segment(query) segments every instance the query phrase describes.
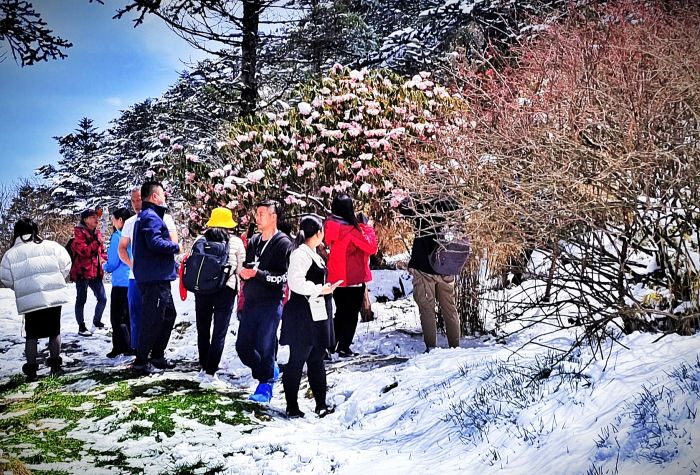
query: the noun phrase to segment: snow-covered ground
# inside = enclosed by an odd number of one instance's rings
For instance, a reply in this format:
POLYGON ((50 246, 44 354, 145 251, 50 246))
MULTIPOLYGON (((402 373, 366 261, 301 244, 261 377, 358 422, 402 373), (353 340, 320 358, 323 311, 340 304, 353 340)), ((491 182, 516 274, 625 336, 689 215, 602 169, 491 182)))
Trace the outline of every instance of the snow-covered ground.
MULTIPOLYGON (((696 421, 700 396, 700 335, 685 337, 670 335, 654 343, 658 335, 634 333, 621 340, 629 349, 615 344, 606 360, 592 361, 587 349, 575 353, 560 364, 552 364, 547 350, 539 346, 521 346, 533 336, 524 332, 499 343, 492 337, 462 338, 460 349, 438 349, 425 355, 416 307, 410 298, 373 305, 377 320, 359 324, 354 349, 364 355, 328 365, 329 400, 338 406, 334 413, 321 420, 313 414, 313 400, 302 396, 307 386, 304 380, 299 400, 306 418, 289 420, 279 415, 286 405, 278 383, 271 406, 273 417, 248 430, 218 422, 211 427, 178 417, 176 434, 158 441, 152 436, 119 441, 119 430, 108 432, 105 424, 85 420, 68 434, 99 451, 119 446, 130 465, 144 468, 144 473, 164 473, 200 462, 223 473, 497 473, 655 473, 683 474, 700 472, 700 451, 693 446, 700 437, 700 421, 696 421)), ((78 336, 72 306, 64 307, 62 321, 64 360, 70 372, 129 364, 106 359, 111 340, 103 333, 86 338, 78 336)), ((0 383, 21 372, 24 346, 22 318, 17 316, 12 291, 0 288, 0 383)), ((167 356, 181 364, 173 371, 148 379, 196 377, 196 333, 194 323, 194 300, 192 295, 183 303, 177 296, 178 322, 167 356)), ((235 335, 229 334, 221 367, 223 376, 237 390, 251 391, 255 382, 235 354, 235 335)), ((410 280, 404 271, 378 271, 371 288, 373 295, 393 296, 395 286, 410 292, 410 280)), ((76 463, 33 466, 29 468, 63 470, 72 473, 114 473, 113 469, 98 467, 88 455, 76 463)), ((565 348, 572 335, 559 334, 545 343, 565 348)), ((288 348, 280 347, 279 362, 287 361, 288 348)), ((85 380, 76 390, 87 391, 95 384, 85 380)), ((90 316, 95 301, 89 296, 86 318, 90 316)), ((438 342, 445 348, 446 340, 442 334, 438 342)), ((238 328, 234 318, 231 333, 238 328)))

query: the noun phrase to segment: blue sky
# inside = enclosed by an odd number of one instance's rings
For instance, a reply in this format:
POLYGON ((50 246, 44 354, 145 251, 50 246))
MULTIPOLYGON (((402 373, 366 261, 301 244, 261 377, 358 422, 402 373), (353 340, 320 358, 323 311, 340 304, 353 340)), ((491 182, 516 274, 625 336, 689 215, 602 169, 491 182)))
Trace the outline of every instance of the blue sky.
POLYGON ((118 2, 105 1, 105 6, 86 0, 33 0, 34 6, 57 35, 73 43, 73 47, 67 50, 68 58, 22 68, 15 63, 4 43, 0 43, 3 52, 8 52, 8 58, 0 64, 0 174, 0 183, 9 184, 23 177, 29 177, 38 166, 48 163, 56 163, 59 158, 58 148, 53 136, 64 135, 73 131, 82 117, 90 117, 101 130, 124 109, 137 102, 147 98, 160 96, 177 78, 178 72, 185 68, 183 61, 191 61, 203 58, 203 53, 193 49, 154 17, 135 29, 130 19, 112 20, 118 2))

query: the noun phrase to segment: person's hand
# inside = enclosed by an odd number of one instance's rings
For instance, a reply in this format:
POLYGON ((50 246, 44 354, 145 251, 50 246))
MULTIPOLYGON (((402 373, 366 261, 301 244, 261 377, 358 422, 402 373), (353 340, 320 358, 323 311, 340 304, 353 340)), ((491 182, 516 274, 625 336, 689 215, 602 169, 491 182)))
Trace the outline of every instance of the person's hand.
POLYGON ((255 277, 257 273, 257 269, 253 268, 254 269, 244 268, 240 270, 240 276, 243 280, 247 280, 251 279, 255 277))

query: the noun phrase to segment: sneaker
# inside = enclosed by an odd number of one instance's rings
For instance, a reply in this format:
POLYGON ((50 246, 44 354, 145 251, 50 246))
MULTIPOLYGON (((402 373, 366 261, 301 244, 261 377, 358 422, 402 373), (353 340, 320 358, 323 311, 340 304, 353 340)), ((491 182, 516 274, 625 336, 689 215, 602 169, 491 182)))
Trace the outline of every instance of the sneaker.
POLYGON ((92 336, 93 333, 87 329, 88 328, 84 325, 80 325, 79 328, 78 334, 85 337, 92 336))
POLYGON ((201 369, 195 378, 195 380, 201 382, 205 380, 206 374, 205 370, 203 369, 201 369))
POLYGON ((305 415, 304 411, 303 413, 298 407, 296 408, 287 408, 286 410, 286 414, 288 418, 303 418, 305 415))
POLYGON ((155 374, 162 373, 162 371, 155 367, 150 363, 143 364, 134 362, 131 366, 131 370, 137 375, 146 376, 151 374, 155 374))
POLYGON ((230 386, 224 381, 218 378, 216 374, 213 375, 205 374, 200 384, 200 388, 205 389, 228 389, 230 386))
POLYGON ((249 397, 249 401, 250 400, 261 403, 268 403, 272 400, 273 387, 273 383, 259 383, 254 394, 249 397))
POLYGON ((359 355, 360 354, 349 349, 346 350, 338 350, 337 354, 338 354, 339 357, 344 358, 354 357, 359 355))
POLYGON ((175 363, 163 357, 161 358, 152 358, 150 362, 156 368, 165 370, 166 369, 173 369, 176 367, 176 363, 175 363))
POLYGON ((93 323, 93 328, 96 329, 101 330, 105 330, 106 328, 105 324, 104 324, 101 322, 96 322, 98 323, 93 323))
POLYGON ((317 406, 315 410, 316 415, 317 414, 319 418, 323 418, 328 415, 333 413, 335 410, 335 406, 332 405, 330 406, 324 404, 323 406, 317 406))
POLYGON ((113 350, 106 354, 107 359, 108 358, 112 359, 122 354, 121 352, 116 350, 113 350))

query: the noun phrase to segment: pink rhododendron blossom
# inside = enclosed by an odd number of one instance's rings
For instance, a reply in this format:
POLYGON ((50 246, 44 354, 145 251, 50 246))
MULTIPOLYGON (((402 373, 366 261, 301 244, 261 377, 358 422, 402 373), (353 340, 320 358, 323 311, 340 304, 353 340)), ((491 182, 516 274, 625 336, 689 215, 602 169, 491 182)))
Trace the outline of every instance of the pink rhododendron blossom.
POLYGON ((360 186, 359 190, 362 194, 363 193, 367 194, 374 193, 374 186, 368 183, 364 183, 360 186))
POLYGON ((322 186, 319 191, 323 194, 331 195, 333 191, 333 188, 326 186, 322 186))
POLYGON ((362 168, 362 162, 358 160, 359 161, 355 161, 351 166, 351 168, 356 169, 362 168))
POLYGON ((263 169, 259 169, 254 171, 247 174, 246 177, 251 183, 259 183, 265 175, 265 171, 263 169))
POLYGON ((185 181, 188 183, 192 183, 196 177, 196 173, 192 172, 187 172, 185 175, 185 181))
POLYGON ((235 209, 238 205, 238 201, 236 200, 230 200, 226 205, 227 208, 231 209, 235 209))
POLYGON ((284 200, 287 205, 291 205, 297 203, 298 201, 296 197, 292 195, 288 195, 284 200))
POLYGON ((173 146, 172 144, 171 150, 174 152, 180 152, 183 150, 183 146, 179 144, 174 144, 173 146))
POLYGON ((360 154, 358 158, 359 158, 359 160, 367 161, 372 159, 374 155, 371 153, 363 153, 365 154, 360 154))
POLYGON ((312 108, 310 104, 306 102, 302 101, 297 106, 300 114, 306 116, 308 115, 312 112, 312 108))

